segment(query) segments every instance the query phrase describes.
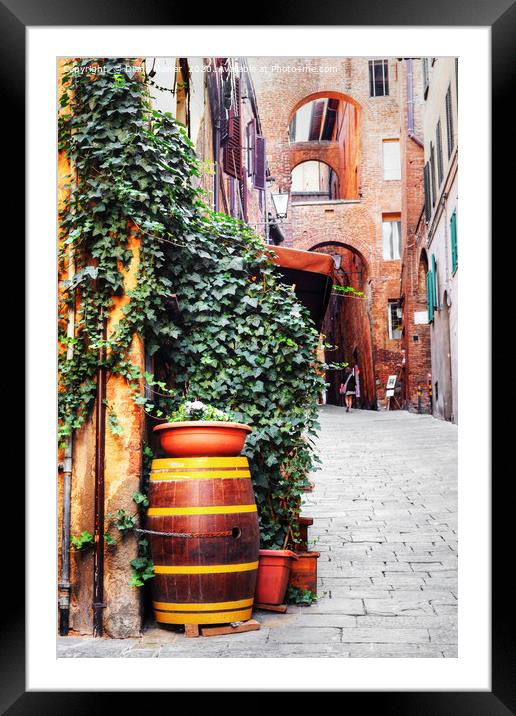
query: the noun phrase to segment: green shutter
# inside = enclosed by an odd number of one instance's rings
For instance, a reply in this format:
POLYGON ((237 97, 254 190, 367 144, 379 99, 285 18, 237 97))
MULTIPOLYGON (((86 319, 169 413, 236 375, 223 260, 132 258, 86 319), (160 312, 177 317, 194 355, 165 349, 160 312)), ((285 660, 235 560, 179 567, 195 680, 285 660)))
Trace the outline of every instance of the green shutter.
POLYGON ((432 259, 432 287, 433 305, 433 309, 436 310, 439 306, 439 302, 437 292, 437 267, 435 257, 433 254, 432 259))
POLYGON ((456 211, 454 211, 451 217, 450 222, 451 251, 452 267, 452 273, 455 273, 458 265, 457 235, 456 218, 456 211))
POLYGON ((428 271, 426 275, 427 300, 428 320, 429 324, 433 321, 434 303, 433 298, 434 294, 433 285, 432 275, 432 271, 428 271))

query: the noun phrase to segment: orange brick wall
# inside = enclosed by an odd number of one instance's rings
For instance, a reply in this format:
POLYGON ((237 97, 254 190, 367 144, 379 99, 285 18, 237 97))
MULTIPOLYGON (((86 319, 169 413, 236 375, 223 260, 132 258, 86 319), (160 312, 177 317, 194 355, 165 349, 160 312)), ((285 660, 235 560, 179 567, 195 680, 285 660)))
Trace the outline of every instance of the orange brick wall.
MULTIPOLYGON (((424 161, 424 149, 405 133, 401 135, 402 177, 403 192, 402 197, 402 273, 401 294, 403 298, 403 332, 402 343, 405 354, 405 362, 403 370, 403 384, 406 407, 412 411, 430 412, 428 389, 428 374, 431 370, 430 333, 428 324, 415 324, 415 312, 422 313, 427 312, 426 295, 426 272, 428 268, 424 246, 424 219, 422 215, 424 200, 423 173, 424 161), (418 401, 418 385, 421 385, 421 397, 418 401)), ((423 140, 423 102, 416 92, 414 106, 414 128, 418 139, 423 140)), ((402 97, 400 105, 401 125, 407 125, 406 85, 404 81, 400 89, 402 97)), ((413 85, 415 90, 423 84, 421 63, 413 61, 413 85)))

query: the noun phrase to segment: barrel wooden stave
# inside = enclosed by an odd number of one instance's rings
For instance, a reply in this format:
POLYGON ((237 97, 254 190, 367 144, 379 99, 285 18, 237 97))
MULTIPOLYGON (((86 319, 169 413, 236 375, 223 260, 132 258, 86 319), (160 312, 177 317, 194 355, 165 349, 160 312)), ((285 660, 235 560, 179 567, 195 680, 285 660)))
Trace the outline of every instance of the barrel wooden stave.
POLYGON ((148 529, 163 532, 208 533, 240 530, 235 536, 190 538, 150 535, 150 548, 156 571, 152 586, 155 617, 157 622, 183 624, 223 623, 246 620, 251 617, 259 554, 259 530, 254 494, 250 478, 241 474, 249 473, 246 458, 208 458, 180 460, 154 460, 149 495, 150 504, 147 525, 148 529), (153 511, 180 511, 184 509, 194 514, 152 514, 153 511), (161 573, 161 570, 186 570, 194 573, 161 573), (216 511, 208 514, 195 514, 203 510, 216 511), (217 461, 217 469, 213 468, 210 460, 217 461), (189 472, 196 477, 189 478, 189 472), (235 476, 227 477, 228 472, 235 476))

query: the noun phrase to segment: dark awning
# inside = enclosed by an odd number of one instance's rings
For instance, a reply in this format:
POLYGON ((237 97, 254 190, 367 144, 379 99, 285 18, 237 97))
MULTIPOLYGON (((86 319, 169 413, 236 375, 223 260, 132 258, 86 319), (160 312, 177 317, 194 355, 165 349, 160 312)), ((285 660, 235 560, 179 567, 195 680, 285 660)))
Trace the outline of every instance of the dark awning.
POLYGON ((298 300, 308 309, 313 320, 320 331, 331 294, 334 278, 335 265, 332 256, 326 254, 283 247, 269 246, 274 252, 276 256, 273 260, 278 266, 283 283, 293 285, 298 300))

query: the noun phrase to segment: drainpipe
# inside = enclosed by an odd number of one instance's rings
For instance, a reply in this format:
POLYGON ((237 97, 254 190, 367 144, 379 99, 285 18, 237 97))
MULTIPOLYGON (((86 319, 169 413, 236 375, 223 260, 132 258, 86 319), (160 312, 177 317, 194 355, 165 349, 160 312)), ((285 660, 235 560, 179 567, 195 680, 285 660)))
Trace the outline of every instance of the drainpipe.
MULTIPOLYGON (((59 636, 67 636, 69 631, 70 594, 71 589, 70 576, 70 547, 71 515, 71 487, 73 456, 73 447, 72 436, 69 436, 66 443, 62 468, 63 478, 62 526, 61 533, 61 572, 58 586, 59 626, 59 636)), ((75 302, 68 308, 67 331, 67 338, 73 338, 75 327, 75 302)), ((75 263, 72 248, 69 253, 68 272, 68 279, 72 280, 75 273, 75 263)), ((73 356, 73 344, 68 344, 67 351, 67 360, 71 360, 73 356)))
MULTIPOLYGON (((105 403, 106 393, 106 369, 105 365, 106 349, 103 344, 99 350, 99 367, 97 375, 96 416, 96 434, 95 487, 94 546, 93 585, 93 637, 100 637, 103 633, 103 620, 102 611, 105 606, 104 599, 104 498, 105 486, 104 482, 105 462, 105 427, 106 407, 105 403)), ((107 321, 103 317, 102 324, 102 340, 105 341, 107 336, 107 321)))
POLYGON ((220 136, 220 121, 217 115, 217 118, 214 124, 214 161, 215 165, 214 182, 214 211, 219 212, 219 172, 220 136))
POLYGON ((424 147, 424 144, 420 138, 414 133, 414 110, 413 87, 413 61, 411 57, 406 60, 407 64, 407 98, 408 120, 408 135, 419 147, 424 147))
POLYGON ((219 207, 219 194, 220 186, 219 165, 220 145, 221 111, 222 100, 220 94, 221 92, 219 80, 219 74, 216 62, 216 58, 210 58, 210 68, 212 64, 215 71, 207 74, 207 85, 212 121, 213 155, 214 161, 213 204, 214 211, 218 213, 219 207))
POLYGON ((264 218, 264 233, 265 243, 268 244, 270 243, 270 238, 269 234, 270 230, 268 210, 267 189, 267 180, 265 181, 263 210, 264 218))

